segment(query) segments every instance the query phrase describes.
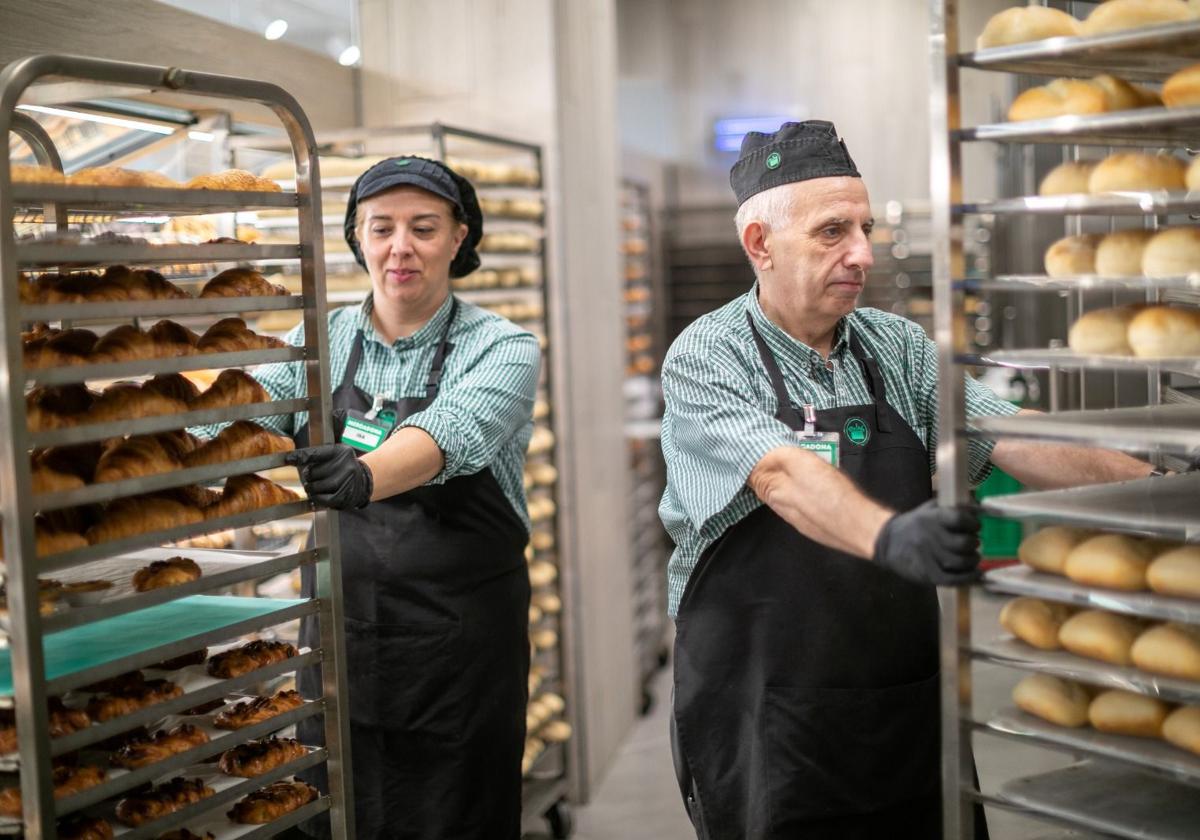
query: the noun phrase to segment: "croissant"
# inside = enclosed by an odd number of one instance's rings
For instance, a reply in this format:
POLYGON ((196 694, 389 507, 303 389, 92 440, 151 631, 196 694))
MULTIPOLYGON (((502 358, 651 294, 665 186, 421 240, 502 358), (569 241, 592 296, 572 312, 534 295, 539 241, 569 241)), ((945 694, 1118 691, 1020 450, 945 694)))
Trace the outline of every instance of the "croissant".
POLYGON ((177 323, 167 320, 161 320, 154 325, 146 332, 149 336, 159 347, 159 355, 165 357, 181 356, 194 354, 199 337, 191 330, 177 323))
POLYGON ((199 579, 203 573, 196 562, 189 558, 178 556, 165 560, 155 561, 135 573, 132 580, 134 589, 138 592, 143 592, 178 585, 199 579))
POLYGON ((259 297, 287 295, 287 290, 283 286, 269 282, 261 273, 249 268, 232 268, 218 274, 209 280, 201 291, 200 298, 227 297, 259 297))
MULTIPOLYGON (((53 526, 44 514, 38 514, 35 518, 35 540, 37 557, 42 557, 62 553, 87 546, 88 542, 82 534, 53 526)), ((4 561, 4 549, 0 543, 0 561, 4 561)))
POLYGON ((192 403, 193 410, 206 410, 269 401, 270 398, 263 386, 247 373, 238 369, 229 369, 221 372, 214 383, 192 403))
POLYGON ((124 290, 128 300, 145 300, 186 299, 191 297, 185 291, 169 281, 160 273, 147 269, 130 269, 125 266, 111 266, 103 273, 102 280, 124 290))
POLYGON ((281 187, 273 181, 259 177, 248 171, 237 169, 231 169, 224 171, 198 176, 187 182, 186 187, 190 189, 203 189, 272 192, 282 192, 281 187))
POLYGON ((34 323, 30 330, 21 332, 21 338, 23 346, 39 339, 51 337, 60 333, 59 329, 50 327, 46 322, 39 322, 34 323))
POLYGON ((137 436, 117 441, 102 454, 97 465, 94 480, 98 483, 117 481, 182 469, 184 457, 198 445, 196 438, 183 431, 137 436))
MULTIPOLYGON (((142 391, 148 393, 155 393, 189 406, 199 396, 200 391, 190 379, 178 373, 160 374, 142 383, 142 391)), ((158 327, 157 323, 152 331, 158 327)))
POLYGON ((121 301, 130 299, 128 290, 113 278, 91 272, 78 273, 51 275, 38 281, 46 284, 43 298, 45 303, 67 303, 121 301))
POLYGON ((26 367, 32 369, 41 369, 56 366, 86 364, 98 343, 96 333, 85 329, 71 329, 64 331, 56 331, 31 340, 23 346, 23 359, 26 367))
POLYGON ((114 834, 111 824, 106 819, 99 817, 91 817, 84 814, 77 813, 69 816, 59 823, 57 830, 57 837, 61 840, 113 840, 114 834))
POLYGON ((207 518, 217 518, 297 501, 301 498, 295 493, 255 474, 248 474, 230 477, 226 482, 220 500, 205 511, 207 518))
MULTIPOLYGON (((83 709, 71 709, 64 706, 59 698, 53 697, 48 700, 48 731, 51 738, 57 738, 87 728, 92 721, 83 709)), ((17 753, 18 745, 16 729, 15 709, 0 710, 0 754, 17 753)))
POLYGON ((219 501, 221 495, 219 491, 197 485, 187 485, 160 491, 155 495, 159 497, 175 501, 186 506, 196 508, 202 511, 219 501))
POLYGON ((302 757, 307 754, 306 748, 294 739, 269 738, 257 741, 250 741, 232 748, 221 755, 218 765, 221 772, 231 776, 250 778, 260 776, 284 764, 302 757))
POLYGON ((181 696, 184 692, 180 686, 167 680, 148 680, 138 685, 132 685, 106 695, 93 696, 87 703, 87 713, 93 721, 100 723, 129 714, 143 708, 181 696))
POLYGON ((296 656, 298 652, 294 646, 286 642, 255 640, 240 647, 225 651, 210 658, 207 665, 207 673, 213 677, 223 679, 233 678, 249 672, 296 656))
POLYGON ((136 419, 144 417, 169 415, 188 411, 187 403, 153 389, 144 387, 136 383, 120 382, 106 388, 96 401, 89 415, 89 419, 95 422, 107 422, 136 419))
POLYGON ((204 520, 204 514, 200 509, 160 495, 148 495, 118 499, 108 505, 99 522, 88 529, 85 535, 89 543, 94 544, 130 537, 148 532, 157 531, 200 522, 204 520))
POLYGON ((160 348, 149 335, 132 325, 121 325, 108 332, 96 342, 93 352, 93 362, 123 362, 157 358, 160 354, 160 348))
POLYGON ((217 715, 213 725, 218 729, 235 730, 259 723, 301 706, 304 702, 297 690, 283 690, 270 697, 261 696, 235 705, 217 715))
MULTIPOLYGON (((53 769, 54 798, 59 799, 70 796, 97 785, 104 781, 107 772, 102 768, 89 765, 73 767, 59 765, 53 769)), ((15 818, 22 817, 21 795, 19 786, 13 786, 0 791, 0 815, 15 818)))
POLYGON ((110 759, 110 763, 114 766, 132 770, 162 761, 174 755, 185 752, 209 741, 207 734, 193 725, 185 723, 177 726, 169 731, 159 731, 154 736, 127 744, 115 752, 110 759))
POLYGON ((128 795, 118 803, 116 809, 116 816, 119 821, 131 827, 135 827, 175 812, 186 806, 203 800, 213 795, 215 791, 200 779, 185 779, 181 777, 176 777, 167 782, 156 786, 148 792, 128 795))
POLYGON ((285 342, 275 337, 258 335, 248 328, 241 318, 232 317, 220 320, 211 326, 199 339, 196 346, 200 352, 231 352, 278 348, 287 346, 285 342))
POLYGON ((90 417, 89 411, 96 401, 98 395, 82 384, 57 386, 41 386, 33 388, 26 396, 26 410, 28 427, 31 432, 62 428, 75 425, 86 415, 90 417))
POLYGON ((60 472, 45 466, 32 467, 31 476, 31 488, 34 495, 62 492, 77 489, 84 486, 84 481, 77 476, 60 472))
POLYGON ((271 822, 315 800, 319 794, 315 788, 301 781, 283 781, 274 783, 239 800, 228 814, 230 819, 241 824, 263 824, 271 822))
POLYGON ((86 483, 93 479, 98 461, 104 450, 108 447, 108 442, 97 441, 81 444, 58 446, 35 450, 31 457, 31 465, 35 470, 44 469, 65 475, 75 477, 86 483))
POLYGON ((220 463, 251 458, 294 450, 294 443, 291 438, 272 433, 250 421, 240 420, 233 423, 220 432, 217 437, 205 443, 187 455, 184 460, 184 466, 191 467, 220 463))

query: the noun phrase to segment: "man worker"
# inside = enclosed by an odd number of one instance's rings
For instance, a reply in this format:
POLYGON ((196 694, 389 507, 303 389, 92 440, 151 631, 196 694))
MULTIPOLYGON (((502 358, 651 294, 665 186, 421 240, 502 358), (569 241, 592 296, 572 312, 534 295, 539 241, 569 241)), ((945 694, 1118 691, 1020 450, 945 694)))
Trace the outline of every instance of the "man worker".
MULTIPOLYGON (((661 370, 665 400, 662 441, 668 476, 659 514, 677 545, 669 564, 669 609, 676 622, 672 743, 686 807, 701 840, 914 837, 940 839, 938 587, 977 579, 979 521, 969 510, 937 507, 931 485, 937 434, 937 349, 917 324, 895 315, 856 305, 872 264, 870 204, 859 172, 831 122, 808 121, 746 136, 730 178, 739 205, 735 226, 757 280, 747 293, 689 325, 672 345, 661 370)), ((1153 467, 1116 452, 1006 440, 972 440, 968 443, 970 478, 981 482, 994 463, 1027 485, 1043 488, 1145 477, 1153 467)), ((968 377, 965 394, 967 416, 1012 414, 1019 410, 968 377)))

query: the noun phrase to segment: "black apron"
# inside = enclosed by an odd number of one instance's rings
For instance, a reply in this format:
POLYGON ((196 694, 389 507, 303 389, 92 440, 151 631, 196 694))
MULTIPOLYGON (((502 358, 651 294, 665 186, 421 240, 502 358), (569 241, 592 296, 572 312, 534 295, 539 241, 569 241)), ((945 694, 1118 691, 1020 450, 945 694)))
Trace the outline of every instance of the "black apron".
MULTIPOLYGON (((728 529, 704 552, 684 591, 676 620, 672 743, 685 804, 701 840, 785 840, 816 838, 839 840, 901 836, 934 840, 941 837, 938 605, 935 587, 912 584, 888 570, 807 539, 765 505, 728 529)), ((840 468, 865 494, 898 511, 910 510, 932 497, 927 450, 902 416, 887 403, 880 369, 851 333, 849 350, 864 369, 873 402, 816 412, 816 430, 840 432, 840 468)), ((804 429, 804 415, 791 405, 779 366, 751 320, 750 327, 779 404, 775 417, 796 431, 804 429)))
MULTIPOLYGON (((529 535, 489 469, 379 500, 360 510, 341 511, 339 520, 356 835, 359 840, 519 840, 521 785, 530 656, 528 625, 530 590, 524 551, 529 535)), ((348 414, 360 417, 374 404, 371 396, 353 384, 365 341, 359 330, 341 383, 333 393, 335 433, 339 439, 348 414)), ((383 403, 398 422, 429 406, 437 396, 444 361, 452 347, 447 338, 459 304, 455 301, 433 362, 424 397, 383 403)), ((304 743, 323 744, 324 724, 318 716, 299 723, 299 736, 304 743)), ((297 678, 302 695, 312 698, 322 695, 318 669, 307 669, 297 678)), ((301 644, 319 646, 317 621, 307 618, 301 625, 301 644)), ((316 597, 313 569, 304 567, 301 586, 306 597, 316 597)), ((327 822, 314 821, 303 828, 314 836, 328 836, 327 822)), ((303 775, 326 791, 323 766, 303 775)), ((307 444, 307 426, 295 435, 298 448, 307 444)))

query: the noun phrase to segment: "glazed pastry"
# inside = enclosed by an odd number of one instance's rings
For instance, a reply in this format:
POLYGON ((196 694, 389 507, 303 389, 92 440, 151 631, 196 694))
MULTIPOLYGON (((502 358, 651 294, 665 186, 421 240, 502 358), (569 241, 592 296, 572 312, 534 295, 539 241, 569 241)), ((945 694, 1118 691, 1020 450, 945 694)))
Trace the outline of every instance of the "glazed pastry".
POLYGON ((273 433, 250 421, 238 420, 222 430, 216 437, 185 456, 184 465, 190 467, 234 461, 278 453, 292 451, 295 446, 291 438, 273 433))
POLYGON ((87 711, 93 721, 102 722, 129 714, 140 709, 178 697, 184 693, 181 687, 166 680, 147 680, 139 686, 132 686, 121 691, 94 697, 88 702, 87 711))
MULTIPOLYGON (((54 798, 59 799, 76 794, 104 782, 106 772, 103 768, 87 765, 76 767, 60 766, 53 769, 54 798)), ((16 818, 22 817, 22 809, 19 785, 0 790, 0 815, 16 818)))
POLYGON ((133 577, 133 585, 136 591, 141 592, 178 585, 199 579, 203 573, 195 561, 189 558, 179 556, 164 560, 156 561, 137 571, 133 577))
POLYGON ((186 806, 199 802, 213 795, 215 791, 200 779, 185 779, 181 777, 175 777, 168 782, 155 786, 148 792, 126 796, 116 805, 116 817, 122 823, 131 827, 136 827, 175 812, 186 806))
POLYGON ((216 518, 298 501, 300 497, 295 493, 255 474, 232 476, 226 482, 220 500, 205 511, 206 518, 216 518))
POLYGON ((259 723, 301 706, 305 702, 297 690, 286 690, 278 692, 272 697, 260 697, 234 705, 217 716, 213 725, 220 729, 235 730, 259 723))
POLYGON ((282 340, 268 336, 259 336, 247 327, 243 319, 232 317, 220 320, 211 326, 197 342, 197 350, 203 353, 232 352, 280 348, 288 346, 282 340))
POLYGON ((231 776, 251 778, 262 775, 284 764, 302 757, 307 754, 306 748, 294 739, 271 738, 255 741, 250 741, 232 748, 221 755, 218 765, 221 772, 231 776))
MULTIPOLYGON (((48 714, 49 734, 51 738, 61 737, 88 727, 92 722, 86 711, 79 709, 71 709, 64 706, 59 698, 50 698, 48 714)), ((0 710, 0 754, 16 753, 18 749, 15 712, 12 708, 0 710)))
POLYGON ((103 693, 122 692, 140 688, 145 684, 145 677, 141 671, 135 670, 83 686, 80 690, 91 693, 103 693))
POLYGON ((261 273, 249 268, 234 268, 221 272, 206 283, 200 294, 200 298, 225 297, 259 297, 287 295, 287 290, 283 286, 269 282, 261 273))
POLYGON ((97 400, 97 394, 81 384, 70 385, 38 387, 33 388, 25 397, 28 429, 33 432, 62 428, 75 425, 85 417, 92 419, 89 411, 97 400))
POLYGON ((255 640, 240 647, 212 656, 207 663, 207 672, 210 676, 223 679, 236 677, 265 666, 297 656, 298 652, 294 646, 286 642, 255 640))
POLYGON ((185 457, 197 447, 199 441, 187 432, 180 430, 156 434, 136 436, 114 442, 101 456, 97 465, 94 480, 98 483, 122 480, 174 471, 182 468, 185 457))
POLYGON ((119 382, 106 388, 96 401, 87 418, 94 422, 110 422, 137 419, 144 417, 163 416, 185 412, 189 409, 186 403, 158 391, 145 388, 134 382, 119 382))
POLYGON ((202 649, 185 654, 149 667, 155 670, 168 671, 173 671, 196 665, 203 665, 207 659, 208 654, 207 647, 202 649))
POLYGON ((100 521, 88 529, 85 535, 89 543, 94 544, 125 538, 145 533, 201 522, 206 517, 200 508, 182 503, 163 494, 150 495, 118 499, 108 505, 100 521))
POLYGON ((57 833, 59 840, 112 840, 114 836, 112 826, 106 819, 99 817, 91 817, 76 813, 66 818, 58 824, 57 833))
POLYGON ((240 369, 223 370, 213 384, 196 398, 191 405, 193 410, 204 410, 270 401, 266 390, 252 377, 240 369))
POLYGON ((229 819, 241 824, 263 824, 271 822, 315 800, 318 795, 317 789, 301 781, 288 782, 284 781, 272 784, 243 798, 228 813, 229 819))
POLYGON ((171 756, 184 752, 209 741, 208 736, 194 725, 184 723, 169 731, 159 731, 149 738, 128 744, 115 752, 110 759, 110 763, 114 766, 132 770, 162 761, 171 756))

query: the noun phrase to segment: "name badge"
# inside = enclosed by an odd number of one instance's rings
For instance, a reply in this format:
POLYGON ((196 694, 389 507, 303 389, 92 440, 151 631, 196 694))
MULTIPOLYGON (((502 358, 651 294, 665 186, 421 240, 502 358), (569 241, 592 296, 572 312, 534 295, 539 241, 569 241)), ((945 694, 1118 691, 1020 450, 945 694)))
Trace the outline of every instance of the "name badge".
POLYGON ((800 447, 816 454, 833 467, 839 468, 840 435, 836 432, 818 432, 815 427, 816 421, 815 409, 813 405, 807 404, 803 407, 805 422, 804 428, 794 432, 800 447))
POLYGON ((345 419, 345 424, 341 437, 341 442, 364 452, 373 451, 379 447, 387 436, 389 429, 377 424, 351 416, 345 419))

